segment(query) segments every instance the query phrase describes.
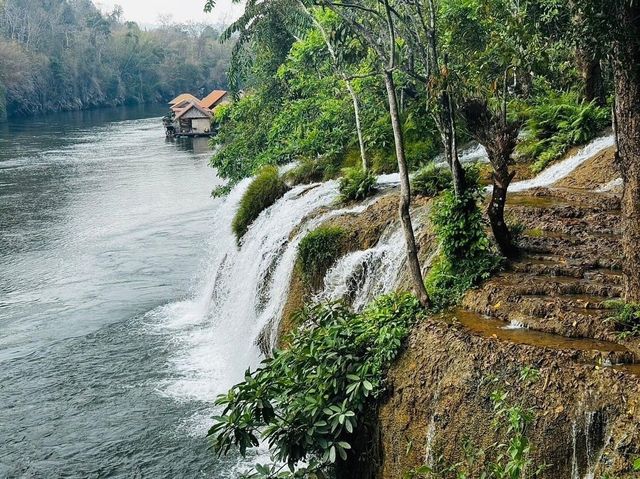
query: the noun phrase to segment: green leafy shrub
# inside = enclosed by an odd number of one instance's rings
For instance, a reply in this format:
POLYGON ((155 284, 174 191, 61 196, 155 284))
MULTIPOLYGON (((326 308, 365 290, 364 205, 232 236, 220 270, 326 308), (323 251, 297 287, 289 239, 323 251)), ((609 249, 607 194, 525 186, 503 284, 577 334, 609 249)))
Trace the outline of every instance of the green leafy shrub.
POLYGON ((299 160, 297 165, 284 175, 285 180, 292 185, 313 183, 317 182, 330 180, 339 176, 343 168, 360 164, 361 160, 359 150, 348 149, 346 152, 338 155, 329 155, 313 158, 309 157, 305 157, 299 160))
POLYGON ((431 163, 422 168, 415 173, 411 179, 412 194, 420 196, 433 197, 452 186, 452 174, 448 167, 441 167, 431 163))
POLYGON ((607 320, 611 322, 622 337, 636 336, 640 336, 640 304, 630 303, 626 303, 622 301, 608 301, 604 304, 609 308, 613 308, 615 314, 607 320))
POLYGON ((345 233, 344 229, 337 227, 319 227, 305 236, 301 241, 298 247, 298 260, 303 276, 308 283, 315 287, 321 286, 321 282, 327 270, 331 267, 344 251, 345 233))
POLYGON ((259 172, 248 187, 241 200, 239 208, 232 222, 232 229, 238 241, 242 238, 251 224, 260 214, 264 210, 275 203, 289 189, 281 178, 276 167, 272 166, 265 166, 259 172))
POLYGON ((438 239, 441 253, 427 275, 426 286, 435 307, 440 309, 456 303, 466 291, 491 275, 501 265, 501 259, 493 250, 485 231, 483 216, 478 206, 478 202, 482 195, 482 189, 479 183, 479 173, 476 167, 469 167, 465 173, 467 189, 459 198, 449 189, 441 196, 432 209, 431 220, 438 239))
POLYGON ((537 173, 543 170, 548 164, 557 159, 567 152, 570 147, 586 143, 595 137, 602 130, 607 127, 610 121, 608 109, 599 106, 594 102, 586 102, 573 93, 567 93, 560 95, 552 95, 533 105, 522 110, 521 115, 525 121, 525 139, 519 143, 516 150, 521 156, 533 160, 532 170, 537 173))
POLYGON ((377 177, 370 172, 357 168, 346 168, 344 171, 344 175, 340 180, 339 188, 341 200, 346 202, 351 201, 357 201, 362 200, 373 194, 376 190, 377 177))
POLYGON ((371 169, 373 173, 378 174, 385 174, 394 173, 398 171, 398 166, 397 161, 394 154, 386 151, 380 150, 382 151, 373 151, 371 158, 371 169))
POLYGON ((322 304, 309 307, 300 312, 300 324, 307 325, 291 334, 288 350, 277 351, 255 371, 247 371, 243 382, 235 386, 225 395, 219 397, 216 404, 224 409, 209 431, 214 451, 223 455, 236 446, 244 456, 249 447, 257 446, 260 438, 267 441, 274 460, 286 464, 290 472, 282 472, 282 466, 260 466, 253 477, 311 477, 301 475, 300 462, 305 462, 304 473, 328 472, 337 461, 346 459, 351 449, 355 431, 362 425, 362 414, 371 400, 380 396, 385 388, 384 380, 387 369, 398 354, 421 308, 416 298, 405 293, 380 297, 361 314, 355 314, 342 304, 322 304))

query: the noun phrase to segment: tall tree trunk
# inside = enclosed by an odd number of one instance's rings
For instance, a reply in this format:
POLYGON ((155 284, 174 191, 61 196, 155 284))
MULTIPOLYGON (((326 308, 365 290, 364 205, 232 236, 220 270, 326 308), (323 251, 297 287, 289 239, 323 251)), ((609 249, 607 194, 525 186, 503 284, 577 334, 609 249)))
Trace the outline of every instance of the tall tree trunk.
POLYGON ((606 101, 604 90, 604 84, 601 66, 599 60, 593 58, 584 49, 576 48, 576 61, 582 80, 583 97, 590 102, 595 100, 598 105, 604 105, 606 101))
POLYGON ((370 167, 368 159, 366 152, 363 134, 361 124, 361 115, 360 111, 359 102, 356 94, 350 81, 345 77, 346 85, 352 100, 354 110, 355 122, 356 129, 359 145, 362 164, 363 170, 368 171, 370 167))
POLYGON ((640 303, 640 6, 636 3, 632 5, 631 0, 615 0, 615 19, 619 33, 614 46, 614 73, 616 92, 616 104, 615 111, 616 117, 617 157, 624 182, 622 202, 622 237, 623 255, 624 299, 628 302, 640 303))
POLYGON ((327 33, 322 25, 307 7, 302 0, 299 0, 298 3, 302 9, 310 18, 322 36, 328 51, 332 59, 334 69, 341 77, 345 82, 347 89, 352 100, 354 112, 356 130, 358 139, 362 166, 363 170, 369 171, 369 162, 367 157, 361 123, 361 115, 359 103, 357 95, 348 77, 340 68, 338 57, 327 33))
POLYGON ((405 155, 403 135, 399 117, 397 97, 392 71, 385 70, 384 76, 394 137, 395 147, 400 178, 400 186, 401 192, 399 212, 404 231, 408 261, 414 291, 420 302, 425 308, 431 304, 424 284, 410 212, 410 206, 411 198, 409 177, 405 155))
POLYGON ((515 173, 510 173, 508 171, 495 171, 493 174, 493 188, 492 197, 487 212, 489 218, 491 229, 500 253, 507 258, 512 259, 516 257, 519 252, 513 243, 513 239, 504 217, 504 212, 506 201, 508 187, 515 173))
POLYGON ((447 85, 441 95, 441 106, 442 110, 438 124, 440 125, 442 139, 444 144, 446 160, 452 173, 454 194, 459 197, 464 193, 465 189, 464 170, 459 160, 457 149, 457 136, 455 117, 452 100, 447 85))

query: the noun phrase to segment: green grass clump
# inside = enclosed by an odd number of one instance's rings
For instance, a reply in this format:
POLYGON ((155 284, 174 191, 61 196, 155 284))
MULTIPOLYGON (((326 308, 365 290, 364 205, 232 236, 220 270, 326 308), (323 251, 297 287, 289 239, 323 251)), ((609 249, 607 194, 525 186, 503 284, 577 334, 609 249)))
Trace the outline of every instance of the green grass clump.
POLYGON ((418 196, 435 197, 441 192, 451 187, 452 183, 452 174, 448 167, 441 167, 431 163, 422 168, 415 173, 411 179, 411 185, 412 193, 418 196))
POLYGON ((289 189, 280 176, 278 170, 275 166, 264 166, 255 177, 249 186, 241 199, 239 208, 232 222, 232 229, 238 241, 242 238, 253 221, 259 216, 261 212, 275 203, 289 189))
POLYGON ((519 155, 533 161, 532 172, 538 173, 551 163, 567 152, 571 147, 584 144, 591 140, 610 123, 609 109, 599 106, 594 102, 581 101, 576 93, 566 93, 561 95, 553 95, 546 97, 537 103, 522 110, 521 115, 525 122, 525 139, 518 144, 516 150, 519 155))
POLYGON ((300 314, 299 322, 306 326, 294 331, 285 350, 275 351, 272 357, 265 360, 256 371, 247 371, 243 381, 215 401, 222 409, 209 433, 214 451, 222 455, 236 447, 244 456, 248 448, 258 445, 260 439, 269 444, 271 455, 276 464, 256 466, 255 478, 334 477, 333 465, 347 459, 357 438, 356 431, 363 426, 367 409, 385 390, 385 378, 389 367, 400 351, 404 342, 421 311, 420 303, 410 294, 394 294, 378 298, 358 315, 339 303, 308 306, 300 314), (288 464, 287 471, 281 464, 288 464))
POLYGON ((341 200, 345 202, 352 201, 360 201, 370 196, 375 193, 377 180, 376 176, 371 173, 360 168, 347 168, 343 170, 344 174, 340 181, 339 188, 341 200))
POLYGON ((607 320, 612 323, 621 337, 635 337, 640 336, 640 304, 632 303, 628 303, 621 301, 612 300, 605 303, 605 306, 614 310, 614 315, 607 320))
POLYGON ((344 252, 345 239, 346 235, 344 230, 339 227, 326 227, 320 227, 309 233, 302 239, 298 247, 298 259, 302 274, 306 282, 314 287, 319 287, 327 271, 344 252))

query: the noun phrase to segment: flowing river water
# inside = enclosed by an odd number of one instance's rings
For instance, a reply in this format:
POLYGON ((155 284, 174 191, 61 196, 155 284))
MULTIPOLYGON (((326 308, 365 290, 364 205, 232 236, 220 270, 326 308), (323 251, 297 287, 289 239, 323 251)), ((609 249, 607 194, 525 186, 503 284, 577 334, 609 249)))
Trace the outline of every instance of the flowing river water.
POLYGON ((148 107, 61 114, 0 124, 0 478, 171 477, 234 477, 231 457, 226 464, 212 457, 204 437, 211 412, 210 401, 173 393, 171 385, 184 376, 173 359, 179 334, 162 311, 198 290, 217 242, 216 220, 222 201, 210 199, 210 191, 219 181, 207 164, 210 154, 205 143, 166 143, 159 118, 164 109, 148 107))

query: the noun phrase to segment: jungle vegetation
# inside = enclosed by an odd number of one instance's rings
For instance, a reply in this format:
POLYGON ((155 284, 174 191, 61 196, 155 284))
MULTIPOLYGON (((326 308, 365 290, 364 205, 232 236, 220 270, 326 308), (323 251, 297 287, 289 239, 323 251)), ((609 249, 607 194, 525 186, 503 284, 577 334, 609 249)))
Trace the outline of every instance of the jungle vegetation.
POLYGON ((166 101, 185 90, 201 96, 216 88, 226 88, 231 45, 219 43, 219 30, 208 25, 163 23, 156 28, 146 31, 135 23, 124 21, 122 9, 118 7, 108 14, 103 13, 89 0, 2 0, 0 4, 0 118, 56 111, 166 101))

